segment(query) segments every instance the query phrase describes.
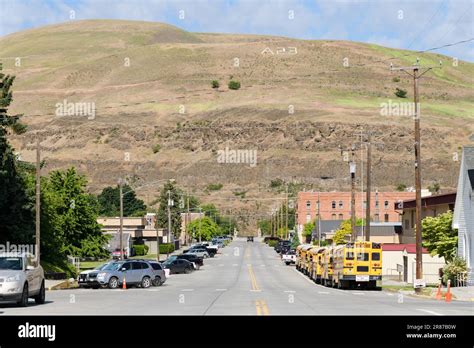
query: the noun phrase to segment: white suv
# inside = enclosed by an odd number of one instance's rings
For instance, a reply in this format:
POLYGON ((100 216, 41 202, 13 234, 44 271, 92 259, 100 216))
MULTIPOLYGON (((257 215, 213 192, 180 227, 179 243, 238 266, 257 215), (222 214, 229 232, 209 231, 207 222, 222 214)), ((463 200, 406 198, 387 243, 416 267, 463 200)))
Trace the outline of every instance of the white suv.
POLYGON ((37 262, 34 256, 28 253, 0 253, 0 302, 11 301, 17 302, 17 304, 23 307, 27 306, 30 297, 34 298, 37 304, 43 304, 45 301, 45 291, 44 272, 41 266, 37 262))

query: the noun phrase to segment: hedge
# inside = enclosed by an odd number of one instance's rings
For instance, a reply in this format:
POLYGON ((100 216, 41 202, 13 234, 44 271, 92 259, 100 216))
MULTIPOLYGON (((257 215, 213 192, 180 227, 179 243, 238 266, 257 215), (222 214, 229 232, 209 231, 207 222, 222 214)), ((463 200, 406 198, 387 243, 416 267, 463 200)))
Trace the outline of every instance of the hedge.
POLYGON ((270 240, 267 242, 268 246, 273 247, 275 247, 278 243, 280 241, 276 240, 270 240))
POLYGON ((147 245, 141 244, 143 245, 134 245, 133 247, 135 251, 135 255, 138 256, 143 256, 148 254, 149 247, 147 245))
POLYGON ((160 254, 163 253, 171 253, 175 250, 174 245, 175 244, 168 244, 164 243, 166 244, 160 244, 159 250, 160 248, 160 254))

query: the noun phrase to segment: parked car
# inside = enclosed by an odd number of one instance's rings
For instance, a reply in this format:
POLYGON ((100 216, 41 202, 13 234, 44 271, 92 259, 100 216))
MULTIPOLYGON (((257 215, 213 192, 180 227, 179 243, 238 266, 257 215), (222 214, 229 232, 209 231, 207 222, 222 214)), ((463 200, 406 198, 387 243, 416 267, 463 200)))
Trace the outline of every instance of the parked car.
POLYGON ((119 247, 112 252, 112 256, 114 260, 120 260, 121 258, 121 254, 123 253, 123 259, 127 259, 128 257, 128 256, 125 250, 122 251, 122 253, 121 252, 119 247))
POLYGON ((182 273, 187 273, 185 274, 192 272, 194 269, 192 263, 187 260, 183 259, 179 259, 178 258, 174 259, 170 259, 166 260, 163 264, 164 269, 169 269, 171 274, 182 273))
POLYGON ((280 240, 274 248, 277 253, 280 253, 283 247, 291 245, 291 241, 286 240, 282 240, 281 242, 280 240))
POLYGON ((248 236, 247 238, 247 242, 253 242, 254 241, 254 237, 252 236, 248 236))
POLYGON ((156 261, 148 261, 148 262, 152 268, 155 275, 155 276, 152 280, 152 284, 155 286, 160 286, 164 284, 169 276, 169 269, 164 269, 162 264, 160 262, 156 261))
MULTIPOLYGON (((141 286, 143 288, 147 288, 151 286, 156 275, 154 270, 149 263, 143 260, 128 260, 126 261, 120 261, 111 263, 98 272, 96 276, 99 283, 102 287, 107 287, 114 289, 123 285, 124 279, 127 285, 141 286)), ((93 274, 92 272, 89 276, 93 274)))
POLYGON ((187 253, 187 254, 176 255, 178 259, 184 259, 189 261, 195 264, 196 265, 196 269, 199 269, 202 265, 203 267, 204 263, 203 258, 198 256, 195 254, 191 253, 187 253))
POLYGON ((295 250, 288 250, 287 252, 282 254, 282 260, 286 265, 295 264, 296 264, 296 254, 295 250))
POLYGON ((80 273, 77 280, 78 282, 79 287, 86 288, 100 288, 100 284, 97 280, 97 273, 108 265, 111 262, 107 262, 107 263, 102 264, 91 270, 87 270, 80 273), (93 274, 93 276, 89 278, 90 274, 93 274))
POLYGON ((198 246, 194 246, 189 249, 182 252, 186 254, 191 253, 203 258, 209 258, 212 254, 212 258, 215 254, 212 250, 209 250, 205 247, 198 246))
POLYGON ((29 253, 0 253, 0 302, 15 302, 20 306, 24 307, 28 306, 29 298, 33 298, 37 304, 45 304, 45 284, 43 268, 38 263, 33 255, 29 253))

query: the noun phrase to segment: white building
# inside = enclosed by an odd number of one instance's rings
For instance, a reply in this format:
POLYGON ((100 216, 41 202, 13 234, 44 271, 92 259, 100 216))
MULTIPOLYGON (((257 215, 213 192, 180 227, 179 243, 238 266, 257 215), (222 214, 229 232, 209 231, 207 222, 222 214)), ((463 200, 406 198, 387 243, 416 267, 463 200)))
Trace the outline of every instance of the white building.
POLYGON ((453 218, 453 228, 458 229, 458 255, 466 260, 468 270, 467 281, 467 285, 474 286, 474 145, 467 147, 463 147, 462 157, 458 182, 457 195, 453 218))
MULTIPOLYGON (((413 243, 409 244, 382 244, 382 275, 383 279, 387 279, 409 283, 413 284, 413 282, 416 277, 416 245, 413 243)), ((444 258, 437 255, 431 256, 427 250, 423 247, 422 251, 423 273, 423 278, 427 284, 438 284, 440 279, 439 274, 439 269, 444 267, 445 262, 444 258)))

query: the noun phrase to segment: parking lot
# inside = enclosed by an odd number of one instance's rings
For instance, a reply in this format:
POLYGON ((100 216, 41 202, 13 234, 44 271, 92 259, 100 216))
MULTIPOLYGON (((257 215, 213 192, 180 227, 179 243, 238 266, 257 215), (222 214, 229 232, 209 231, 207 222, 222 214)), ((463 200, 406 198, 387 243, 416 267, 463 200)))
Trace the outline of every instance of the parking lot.
POLYGON ((163 286, 146 288, 114 289, 80 289, 47 291, 45 305, 37 305, 31 299, 28 308, 21 308, 11 304, 0 305, 0 315, 325 315, 330 314, 349 315, 353 314, 392 315, 436 315, 473 314, 473 304, 464 302, 443 303, 427 299, 413 298, 383 291, 347 291, 324 287, 315 284, 295 270, 295 266, 286 266, 272 248, 256 240, 252 242, 237 238, 215 256, 204 260, 204 266, 189 274, 172 274, 163 286))

